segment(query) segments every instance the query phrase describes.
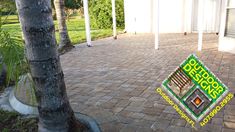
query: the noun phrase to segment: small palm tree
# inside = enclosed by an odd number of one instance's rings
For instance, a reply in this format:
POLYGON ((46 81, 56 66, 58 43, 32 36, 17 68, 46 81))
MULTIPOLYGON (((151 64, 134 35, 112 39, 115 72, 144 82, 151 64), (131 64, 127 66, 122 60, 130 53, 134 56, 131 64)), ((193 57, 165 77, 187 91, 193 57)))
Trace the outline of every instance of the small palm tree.
POLYGON ((17 81, 20 74, 25 73, 27 68, 26 62, 24 58, 24 49, 22 41, 18 38, 10 36, 10 34, 2 28, 3 23, 0 16, 0 86, 2 87, 5 85, 9 85, 17 81))
POLYGON ((65 4, 64 0, 54 0, 54 5, 56 13, 57 21, 58 21, 58 25, 60 37, 60 41, 58 49, 59 52, 62 53, 66 52, 68 50, 72 49, 74 47, 71 43, 71 41, 69 37, 66 23, 65 5, 65 4))

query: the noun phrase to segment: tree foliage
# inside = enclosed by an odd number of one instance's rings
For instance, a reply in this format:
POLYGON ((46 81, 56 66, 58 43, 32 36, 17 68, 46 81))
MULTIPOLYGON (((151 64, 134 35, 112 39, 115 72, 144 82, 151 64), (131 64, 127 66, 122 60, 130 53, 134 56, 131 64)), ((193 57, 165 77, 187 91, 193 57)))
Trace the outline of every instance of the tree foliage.
POLYGON ((17 81, 19 76, 24 73, 26 72, 27 67, 26 63, 27 63, 24 58, 24 49, 22 41, 17 38, 11 36, 7 31, 2 28, 2 24, 1 17, 0 18, 0 62, 1 60, 0 65, 1 67, 5 65, 6 65, 7 73, 7 78, 6 83, 9 84, 11 80, 12 81, 17 81))
MULTIPOLYGON (((84 0, 64 0, 64 2, 65 10, 64 8, 66 15, 68 21, 70 17, 70 16, 74 14, 75 11, 73 10, 80 9, 83 5, 82 1, 84 0)), ((57 20, 55 12, 54 0, 51 0, 51 2, 53 10, 53 17, 54 21, 56 18, 57 20)))
POLYGON ((82 0, 65 0, 65 7, 69 9, 78 9, 82 7, 82 0))
POLYGON ((13 0, 0 0, 0 5, 1 13, 4 15, 6 15, 10 13, 15 14, 16 12, 16 8, 15 1, 13 0))
MULTIPOLYGON (((81 8, 82 6, 82 1, 84 0, 64 0, 65 7, 68 9, 72 9, 72 10, 81 8)), ((55 0, 51 0, 52 7, 54 8, 54 3, 53 5, 54 1, 55 0)))
MULTIPOLYGON (((89 1, 89 10, 91 21, 91 26, 95 28, 99 28, 104 29, 111 28, 112 26, 112 7, 111 0, 93 0, 89 1)), ((117 27, 122 28, 124 27, 124 5, 123 0, 116 0, 116 15, 117 27)))

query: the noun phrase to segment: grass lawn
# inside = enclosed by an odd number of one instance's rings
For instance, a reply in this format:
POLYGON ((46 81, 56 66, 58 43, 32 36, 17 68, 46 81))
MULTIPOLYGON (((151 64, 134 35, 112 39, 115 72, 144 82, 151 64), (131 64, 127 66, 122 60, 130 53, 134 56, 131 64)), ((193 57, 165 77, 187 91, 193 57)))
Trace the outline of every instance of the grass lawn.
MULTIPOLYGON (((84 19, 82 18, 78 18, 77 16, 73 16, 68 22, 67 20, 67 26, 70 38, 73 44, 78 44, 86 41, 85 30, 85 26, 84 19)), ((21 30, 20 25, 17 19, 17 16, 15 15, 12 15, 8 16, 5 22, 4 21, 3 29, 8 31, 12 37, 17 37, 21 39, 21 30)), ((105 37, 112 36, 112 29, 93 29, 92 27, 91 32, 91 36, 93 41, 94 40, 105 37)), ((57 21, 54 21, 56 29, 56 37, 58 43, 59 41, 59 37, 57 21)), ((6 16, 2 16, 2 20, 4 20, 6 16)), ((123 29, 118 29, 118 31, 121 31, 123 29)))

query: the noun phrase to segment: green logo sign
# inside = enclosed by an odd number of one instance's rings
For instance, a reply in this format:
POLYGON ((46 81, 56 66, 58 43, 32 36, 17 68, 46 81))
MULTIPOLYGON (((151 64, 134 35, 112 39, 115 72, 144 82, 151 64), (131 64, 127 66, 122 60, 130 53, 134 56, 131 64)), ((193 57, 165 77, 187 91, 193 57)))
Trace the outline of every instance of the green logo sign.
POLYGON ((190 55, 166 80, 165 79, 162 85, 173 99, 196 121, 199 122, 203 117, 209 113, 212 109, 228 92, 228 88, 206 67, 203 64, 195 55, 190 55))

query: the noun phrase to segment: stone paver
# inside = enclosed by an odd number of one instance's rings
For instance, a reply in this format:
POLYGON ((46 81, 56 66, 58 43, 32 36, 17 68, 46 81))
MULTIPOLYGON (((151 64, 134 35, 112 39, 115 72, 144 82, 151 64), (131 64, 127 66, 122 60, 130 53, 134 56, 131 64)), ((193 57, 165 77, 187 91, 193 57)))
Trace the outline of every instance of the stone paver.
MULTIPOLYGON (((154 50, 154 34, 136 34, 138 35, 127 34, 119 35, 117 40, 109 38, 98 40, 93 42, 94 46, 88 49, 85 44, 77 45, 75 49, 61 56, 62 65, 64 72, 68 95, 72 106, 75 111, 84 113, 96 119, 103 131, 122 131, 126 132, 139 131, 195 131, 169 106, 165 100, 155 93, 155 88, 160 86, 162 82, 189 54, 194 53, 204 62, 206 66, 210 69, 229 87, 232 92, 235 92, 235 55, 230 53, 220 52, 217 50, 218 36, 211 34, 204 34, 203 47, 202 52, 197 52, 197 34, 189 34, 185 36, 181 34, 160 34, 160 50, 154 50)), ((226 108, 221 111, 208 125, 197 131, 235 131, 235 99, 233 99, 226 108)))

